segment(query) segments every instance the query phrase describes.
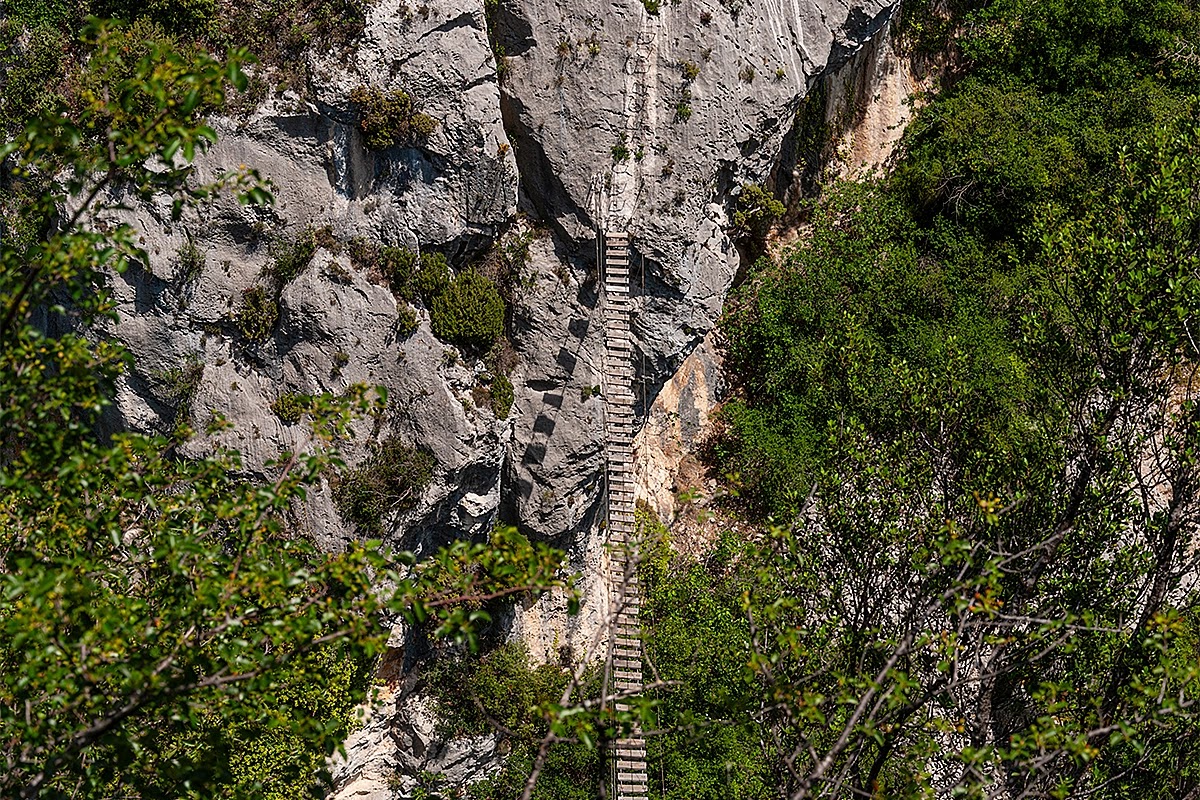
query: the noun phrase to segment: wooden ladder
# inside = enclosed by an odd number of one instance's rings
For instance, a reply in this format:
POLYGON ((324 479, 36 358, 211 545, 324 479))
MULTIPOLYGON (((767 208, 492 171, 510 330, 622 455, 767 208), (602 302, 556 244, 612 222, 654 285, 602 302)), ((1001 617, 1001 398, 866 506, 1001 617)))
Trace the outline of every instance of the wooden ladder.
MULTIPOLYGON (((610 547, 610 597, 613 619, 608 667, 613 691, 620 697, 640 693, 642 689, 642 657, 636 558, 632 445, 634 429, 634 356, 630 318, 631 310, 629 248, 628 233, 606 233, 603 264, 603 315, 605 330, 604 396, 607 461, 607 522, 610 547)), ((616 741, 612 747, 615 778, 615 800, 646 800, 648 793, 645 739, 636 732, 629 737, 616 741)), ((628 710, 629 703, 618 699, 617 710, 628 710)))

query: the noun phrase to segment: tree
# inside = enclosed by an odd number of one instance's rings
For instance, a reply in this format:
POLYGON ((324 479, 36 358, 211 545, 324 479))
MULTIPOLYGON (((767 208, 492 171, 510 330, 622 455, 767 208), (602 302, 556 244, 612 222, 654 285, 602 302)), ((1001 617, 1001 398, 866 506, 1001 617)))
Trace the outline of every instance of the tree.
MULTIPOLYGON (((758 291, 760 302, 790 302, 782 316, 759 304, 731 328, 734 354, 780 354, 822 380, 803 383, 780 406, 805 417, 806 452, 792 484, 772 486, 783 521, 741 555, 739 577, 752 630, 749 664, 765 690, 759 718, 782 756, 787 796, 1185 797, 1199 792, 1200 674, 1200 557, 1195 536, 1200 504, 1195 476, 1200 435, 1192 321, 1200 306, 1200 123, 1158 127, 1117 158, 1111 183, 1076 214, 1047 209, 1037 223, 1038 245, 1014 304, 1017 334, 1001 354, 1018 380, 996 381, 978 368, 990 339, 971 333, 971 319, 947 330, 950 314, 887 317, 890 331, 870 324, 870 306, 851 299, 830 312, 832 325, 813 324, 805 295, 758 291), (792 313, 810 322, 798 328, 781 323, 792 313), (799 402, 806 392, 820 392, 821 404, 799 402)), ((891 248, 855 268, 856 215, 874 221, 873 201, 859 195, 840 228, 796 258, 794 278, 826 288, 839 280, 861 287, 906 277, 904 249, 891 248)))
POLYGON ((162 40, 131 49, 117 26, 99 24, 90 29, 90 51, 74 108, 41 115, 1 147, 4 225, 0 242, 0 618, 0 794, 9 797, 299 797, 320 782, 325 757, 341 742, 356 704, 367 696, 372 660, 385 641, 384 617, 398 616, 437 635, 473 644, 475 627, 488 616, 480 602, 565 585, 557 572, 561 554, 504 531, 487 544, 457 544, 419 565, 409 554, 386 555, 372 542, 337 553, 320 553, 292 525, 290 511, 321 472, 341 466, 332 448, 354 415, 374 410, 383 393, 356 386, 345 399, 313 398, 306 412, 315 420, 307 447, 281 456, 265 485, 240 479, 236 452, 187 459, 178 452, 186 427, 170 439, 129 434, 100 437, 95 423, 129 357, 96 323, 114 317, 106 289, 108 276, 148 257, 119 213, 125 199, 170 198, 175 218, 220 190, 237 190, 244 202, 268 202, 269 196, 254 171, 235 172, 213 185, 198 185, 192 174, 192 160, 217 137, 202 116, 225 101, 231 86, 244 86, 245 51, 233 51, 224 63, 200 52, 182 55, 162 40))

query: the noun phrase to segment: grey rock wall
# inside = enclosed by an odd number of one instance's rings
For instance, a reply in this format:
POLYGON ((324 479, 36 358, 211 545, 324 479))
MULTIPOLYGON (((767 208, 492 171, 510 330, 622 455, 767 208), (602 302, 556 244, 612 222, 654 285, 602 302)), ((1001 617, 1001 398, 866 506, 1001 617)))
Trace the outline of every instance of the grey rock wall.
MULTIPOLYGON (((122 320, 113 330, 137 355, 137 369, 124 379, 110 426, 166 430, 175 414, 163 377, 198 364, 204 369, 193 404, 195 418, 217 410, 235 425, 215 441, 238 447, 251 474, 286 450, 306 446, 302 426, 283 425, 268 409, 281 392, 338 391, 355 381, 388 386, 392 405, 382 426, 364 421, 358 440, 345 449, 351 463, 364 456, 370 439, 395 433, 436 454, 439 475, 417 509, 394 522, 391 541, 417 547, 486 530, 499 511, 534 534, 568 544, 596 521, 602 458, 596 255, 596 231, 629 229, 633 236, 642 409, 715 323, 740 262, 726 230, 739 186, 788 175, 780 157, 813 77, 849 58, 885 25, 894 7, 883 0, 858 3, 682 0, 651 14, 640 0, 625 0, 599 7, 559 0, 506 0, 492 18, 496 39, 505 54, 500 83, 479 0, 438 0, 415 7, 399 0, 379 0, 350 58, 312 53, 314 82, 307 94, 274 96, 245 120, 216 120, 221 139, 199 166, 206 178, 247 163, 272 181, 277 203, 265 212, 222 199, 182 225, 169 225, 165 208, 139 207, 132 221, 142 231, 152 262, 116 280, 122 320), (294 235, 307 225, 328 226, 336 243, 355 239, 445 253, 456 268, 467 268, 515 225, 518 203, 537 232, 529 261, 515 279, 510 322, 517 399, 510 419, 500 421, 470 398, 483 365, 446 359, 448 347, 433 337, 422 309, 420 330, 407 339, 396 334, 397 303, 379 277, 355 269, 345 250, 331 244, 280 296, 280 323, 267 343, 245 343, 231 322, 243 291, 263 281, 272 239, 294 235), (375 153, 364 148, 348 97, 359 84, 408 91, 439 124, 427 144, 375 153), (194 281, 182 281, 176 254, 189 237, 203 251, 206 264, 194 281)), ((329 547, 355 534, 340 523, 325 492, 318 492, 301 516, 329 547)))

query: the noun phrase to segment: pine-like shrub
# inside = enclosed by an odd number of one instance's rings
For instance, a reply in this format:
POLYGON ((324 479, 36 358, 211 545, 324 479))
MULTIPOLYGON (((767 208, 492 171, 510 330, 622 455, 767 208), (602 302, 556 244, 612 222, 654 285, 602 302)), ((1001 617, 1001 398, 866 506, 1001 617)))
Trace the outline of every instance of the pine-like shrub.
POLYGON ((457 276, 445 291, 434 298, 432 309, 432 326, 434 334, 444 340, 470 349, 485 350, 498 340, 503 333, 504 303, 493 283, 478 273, 471 271, 457 276))

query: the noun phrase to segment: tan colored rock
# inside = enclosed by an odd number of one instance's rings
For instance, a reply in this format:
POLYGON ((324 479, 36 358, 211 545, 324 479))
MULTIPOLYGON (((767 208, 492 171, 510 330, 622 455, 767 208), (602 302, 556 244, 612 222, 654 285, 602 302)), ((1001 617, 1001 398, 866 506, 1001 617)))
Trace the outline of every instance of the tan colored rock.
POLYGON ((674 521, 690 495, 702 495, 709 490, 708 479, 700 460, 702 449, 711 437, 722 384, 722 360, 714 341, 715 335, 710 333, 659 391, 644 425, 635 440, 635 489, 637 502, 646 504, 664 523, 674 521))

